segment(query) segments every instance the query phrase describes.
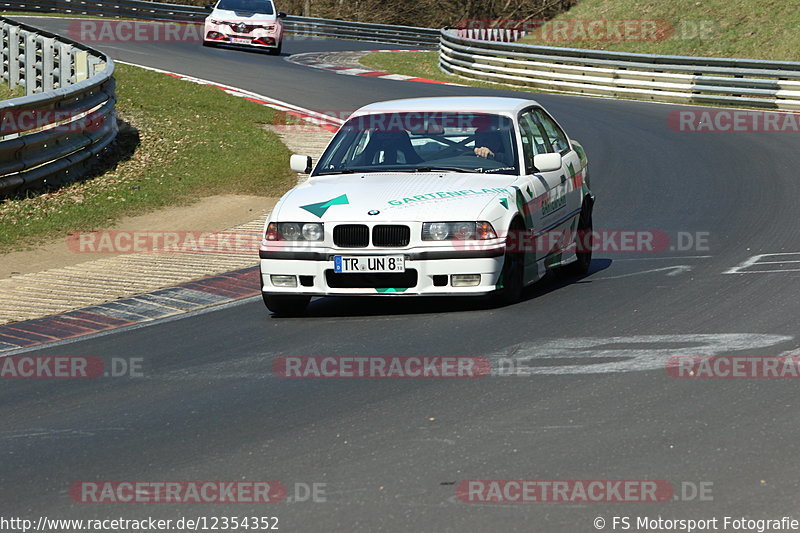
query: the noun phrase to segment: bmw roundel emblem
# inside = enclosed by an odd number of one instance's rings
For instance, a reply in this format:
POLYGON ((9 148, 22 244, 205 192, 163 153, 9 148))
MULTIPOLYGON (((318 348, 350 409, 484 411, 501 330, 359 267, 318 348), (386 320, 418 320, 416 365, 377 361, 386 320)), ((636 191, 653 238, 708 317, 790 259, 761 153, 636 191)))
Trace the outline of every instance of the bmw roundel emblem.
POLYGON ((371 216, 377 215, 381 212, 378 210, 373 209, 368 212, 368 215, 373 215, 371 216))

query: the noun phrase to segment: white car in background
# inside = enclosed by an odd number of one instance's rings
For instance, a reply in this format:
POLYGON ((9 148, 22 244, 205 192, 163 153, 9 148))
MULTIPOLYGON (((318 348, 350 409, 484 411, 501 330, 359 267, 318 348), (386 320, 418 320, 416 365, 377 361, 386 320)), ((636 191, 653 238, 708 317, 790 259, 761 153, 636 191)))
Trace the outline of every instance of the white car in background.
POLYGON ((211 14, 205 19, 203 41, 203 46, 214 46, 222 44, 264 49, 278 56, 282 51, 283 25, 280 19, 287 17, 284 12, 277 12, 272 0, 219 0, 215 6, 211 4, 206 5, 206 9, 211 10, 211 14))
POLYGON ((311 157, 295 154, 290 161, 294 171, 311 174, 310 178, 284 195, 266 221, 260 251, 261 286, 266 307, 279 314, 301 313, 312 296, 383 295, 402 297, 413 295, 492 295, 502 304, 519 300, 523 287, 541 278, 549 270, 562 266, 576 274, 588 273, 592 247, 578 236, 591 236, 594 197, 589 188, 585 150, 534 100, 490 97, 445 97, 397 100, 369 105, 356 111, 334 136, 312 173, 311 157))

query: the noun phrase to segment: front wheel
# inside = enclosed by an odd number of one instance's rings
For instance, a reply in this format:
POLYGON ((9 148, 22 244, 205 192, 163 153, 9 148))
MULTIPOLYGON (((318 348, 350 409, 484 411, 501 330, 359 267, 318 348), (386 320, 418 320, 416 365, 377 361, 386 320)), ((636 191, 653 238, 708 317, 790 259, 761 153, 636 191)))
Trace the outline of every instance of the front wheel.
POLYGON ((206 47, 216 47, 216 43, 211 41, 206 41, 205 39, 202 43, 203 46, 206 47))
POLYGON ((280 56, 282 52, 282 41, 280 41, 277 47, 273 49, 270 49, 269 52, 271 55, 280 56))
POLYGON ((310 296, 294 295, 271 295, 262 293, 263 300, 267 308, 274 313, 278 315, 298 315, 304 312, 311 298, 310 296))
POLYGON ((592 239, 593 224, 592 219, 592 207, 586 200, 579 216, 578 228, 575 242, 577 247, 576 252, 577 260, 564 266, 564 272, 569 275, 578 276, 583 276, 589 273, 591 263, 593 246, 592 239))
POLYGON ((506 242, 506 249, 503 267, 497 286, 497 290, 491 295, 491 304, 497 306, 505 306, 513 304, 521 300, 524 286, 525 255, 523 250, 519 250, 520 235, 523 230, 521 226, 514 225, 510 230, 506 242))

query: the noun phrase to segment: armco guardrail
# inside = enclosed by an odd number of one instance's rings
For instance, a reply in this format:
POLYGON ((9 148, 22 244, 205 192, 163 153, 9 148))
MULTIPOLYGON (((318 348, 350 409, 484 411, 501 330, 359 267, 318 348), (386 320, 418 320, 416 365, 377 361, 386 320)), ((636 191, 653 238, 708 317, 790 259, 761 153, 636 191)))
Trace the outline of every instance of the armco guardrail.
POLYGON ((287 31, 296 36, 302 36, 336 38, 418 46, 425 46, 436 47, 439 42, 439 29, 354 22, 294 16, 290 16, 285 19, 287 31))
POLYGON ((12 88, 23 86, 27 96, 0 101, 0 197, 16 191, 48 184, 54 184, 80 177, 87 164, 115 138, 118 129, 116 125, 114 64, 106 55, 83 45, 0 16, 0 30, 2 34, 2 77, 12 88))
POLYGON ((481 41, 459 37, 455 30, 441 30, 440 67, 445 72, 469 78, 571 93, 688 103, 737 105, 787 110, 800 110, 800 63, 779 61, 650 55, 538 46, 515 43, 481 41))
MULTIPOLYGON (((25 0, 0 0, 0 6, 4 9, 40 13, 66 13, 70 14, 135 19, 202 23, 210 12, 201 7, 134 0, 93 1, 81 0, 37 0, 33 3, 25 0)), ((376 24, 295 16, 289 16, 284 21, 287 33, 297 36, 310 37, 336 38, 418 46, 437 46, 439 41, 439 29, 376 24)))

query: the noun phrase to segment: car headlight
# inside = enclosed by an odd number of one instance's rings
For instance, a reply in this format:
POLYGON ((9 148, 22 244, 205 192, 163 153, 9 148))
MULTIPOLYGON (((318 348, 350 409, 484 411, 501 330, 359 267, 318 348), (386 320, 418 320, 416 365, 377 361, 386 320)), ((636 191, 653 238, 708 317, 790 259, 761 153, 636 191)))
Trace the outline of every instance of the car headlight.
POLYGON ((319 223, 285 222, 280 223, 270 223, 267 228, 265 235, 266 241, 322 241, 324 236, 323 225, 319 223))
POLYGON ((321 224, 311 223, 307 223, 302 226, 302 232, 303 240, 310 241, 321 241, 323 238, 323 229, 321 224))
POLYGON ((438 240, 436 241, 446 240, 450 235, 450 224, 446 223, 425 223, 423 226, 423 240, 438 240))
POLYGON ((490 223, 485 221, 471 222, 431 222, 423 224, 422 233, 422 240, 431 241, 456 240, 484 240, 493 239, 497 237, 495 230, 490 223))
POLYGON ((211 23, 209 24, 220 25, 224 23, 225 22, 211 19, 207 22, 211 23))

